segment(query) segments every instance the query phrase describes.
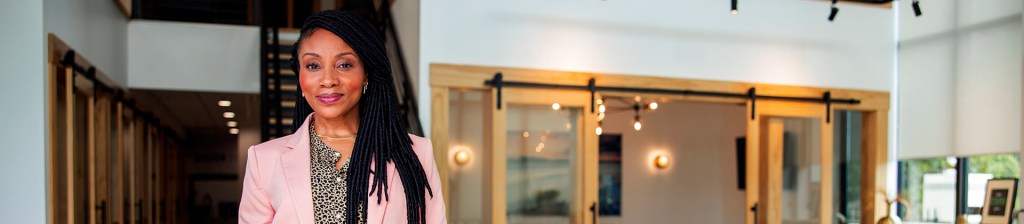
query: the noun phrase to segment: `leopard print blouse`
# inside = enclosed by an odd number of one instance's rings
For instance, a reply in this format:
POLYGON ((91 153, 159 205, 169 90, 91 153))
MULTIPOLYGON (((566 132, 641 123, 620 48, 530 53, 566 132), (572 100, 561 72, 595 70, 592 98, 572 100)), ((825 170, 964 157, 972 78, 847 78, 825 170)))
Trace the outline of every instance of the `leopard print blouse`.
MULTIPOLYGON (((346 221, 347 193, 347 183, 346 179, 351 158, 347 159, 340 169, 335 169, 336 164, 342 155, 328 146, 317 136, 312 120, 309 125, 310 146, 311 176, 315 223, 349 223, 346 221)), ((360 205, 358 216, 360 220, 352 223, 365 223, 365 208, 360 205)))

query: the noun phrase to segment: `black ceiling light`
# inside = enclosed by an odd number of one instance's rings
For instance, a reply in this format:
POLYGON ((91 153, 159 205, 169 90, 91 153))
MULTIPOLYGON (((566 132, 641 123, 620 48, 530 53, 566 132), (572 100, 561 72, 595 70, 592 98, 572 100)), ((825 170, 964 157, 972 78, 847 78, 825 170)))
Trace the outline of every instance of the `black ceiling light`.
POLYGON ((921 9, 918 0, 913 0, 912 5, 913 10, 915 15, 916 16, 918 17, 922 15, 921 9))
POLYGON ((837 0, 832 0, 831 12, 828 18, 829 21, 832 22, 836 16, 839 10, 836 6, 837 0))
POLYGON ((735 14, 734 15, 738 13, 737 2, 739 0, 731 0, 731 14, 735 14))

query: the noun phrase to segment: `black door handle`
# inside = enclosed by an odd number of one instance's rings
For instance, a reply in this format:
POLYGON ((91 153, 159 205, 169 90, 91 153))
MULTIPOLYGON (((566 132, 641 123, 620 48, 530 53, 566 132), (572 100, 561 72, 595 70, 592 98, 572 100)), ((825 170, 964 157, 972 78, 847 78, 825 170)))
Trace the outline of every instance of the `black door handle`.
POLYGON ((591 206, 590 207, 590 211, 592 214, 592 223, 595 224, 597 223, 596 203, 597 202, 593 202, 591 206))
POLYGON ((106 204, 105 200, 101 200, 100 203, 94 208, 98 211, 96 212, 99 213, 100 221, 99 223, 107 223, 106 208, 106 204))
POLYGON ((757 211, 758 209, 758 205, 756 202, 750 209, 753 213, 753 218, 754 224, 758 224, 758 215, 757 211))

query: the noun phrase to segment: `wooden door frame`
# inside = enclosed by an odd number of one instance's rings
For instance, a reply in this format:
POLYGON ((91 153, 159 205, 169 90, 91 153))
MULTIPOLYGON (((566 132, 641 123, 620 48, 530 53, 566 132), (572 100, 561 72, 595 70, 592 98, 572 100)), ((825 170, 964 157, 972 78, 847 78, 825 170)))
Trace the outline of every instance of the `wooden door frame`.
MULTIPOLYGON (((780 195, 771 193, 767 196, 761 194, 761 185, 776 185, 781 186, 781 171, 778 176, 768 175, 770 171, 761 170, 761 161, 768 161, 772 167, 781 167, 782 159, 774 157, 780 156, 781 150, 776 147, 764 147, 766 142, 761 137, 768 133, 777 134, 773 132, 768 132, 761 130, 768 128, 781 128, 782 126, 776 127, 775 122, 767 119, 785 117, 806 118, 817 119, 820 130, 820 173, 819 212, 821 224, 832 224, 833 208, 833 171, 832 167, 833 161, 833 125, 829 120, 828 114, 835 113, 822 104, 794 102, 766 101, 768 102, 758 102, 753 119, 748 119, 747 132, 747 140, 746 182, 755 184, 748 184, 745 192, 747 197, 748 208, 757 204, 757 214, 766 214, 755 219, 759 223, 781 223, 780 200, 761 201, 762 196, 771 199, 779 199, 780 195), (759 155, 766 150, 773 154, 767 155, 759 155), (765 207, 766 203, 773 205, 765 207)), ((748 212, 747 217, 752 218, 753 213, 748 212)), ((749 224, 755 221, 748 219, 749 224)), ((752 105, 748 104, 748 108, 752 105)))
MULTIPOLYGON (((592 217, 588 215, 588 202, 597 202, 597 137, 594 130, 597 125, 597 115, 590 113, 589 94, 573 91, 557 91, 518 89, 506 89, 501 108, 508 108, 508 104, 550 105, 557 102, 565 107, 574 107, 583 108, 578 124, 579 137, 577 141, 579 149, 576 154, 577 168, 578 172, 575 178, 573 209, 570 213, 570 220, 576 223, 591 223, 592 217)), ((507 223, 506 206, 506 177, 507 158, 505 153, 495 153, 491 150, 483 150, 483 154, 480 158, 484 160, 483 166, 484 172, 483 193, 492 197, 483 198, 484 215, 481 217, 488 223, 507 223)), ((442 181, 442 191, 447 203, 449 200, 449 169, 447 161, 449 156, 449 134, 450 88, 445 86, 434 86, 431 93, 433 118, 432 139, 435 158, 437 165, 442 181)), ((485 92, 483 102, 489 110, 484 108, 484 146, 492 149, 506 149, 507 109, 496 109, 494 90, 473 87, 471 91, 485 92)))
MULTIPOLYGON (((498 72, 502 73, 505 81, 536 82, 541 80, 545 83, 568 85, 584 85, 593 77, 597 85, 623 87, 746 93, 749 88, 756 88, 758 94, 778 96, 820 98, 828 91, 833 98, 851 98, 860 100, 860 104, 833 104, 832 110, 845 110, 863 112, 863 154, 862 166, 863 178, 861 183, 862 201, 861 207, 863 223, 871 223, 885 215, 885 195, 865 192, 876 192, 886 189, 888 158, 887 129, 890 98, 889 92, 832 88, 824 88, 736 82, 715 81, 617 74, 545 70, 489 66, 475 66, 434 63, 430 65, 431 109, 431 135, 436 158, 446 158, 448 147, 448 123, 449 119, 448 94, 449 89, 467 89, 491 92, 485 99, 493 100, 495 90, 484 84, 498 72)), ((748 113, 753 107, 747 99, 672 95, 642 94, 670 100, 737 104, 746 103, 748 113)), ((448 195, 448 174, 447 163, 437 163, 442 179, 442 187, 446 196, 448 195)), ((485 209, 485 213, 504 213, 503 205, 496 205, 491 208, 485 209)), ((634 96, 638 94, 614 92, 600 92, 607 96, 634 96)), ((761 110, 764 103, 773 102, 769 100, 758 100, 755 109, 761 110)), ((745 209, 750 209, 754 202, 748 195, 745 209)), ((746 212, 746 223, 753 223, 751 212, 746 212)), ((496 119, 485 114, 485 122, 496 119)), ((485 189, 495 187, 485 184, 485 189)), ((747 183, 756 183, 748 179, 747 183)))

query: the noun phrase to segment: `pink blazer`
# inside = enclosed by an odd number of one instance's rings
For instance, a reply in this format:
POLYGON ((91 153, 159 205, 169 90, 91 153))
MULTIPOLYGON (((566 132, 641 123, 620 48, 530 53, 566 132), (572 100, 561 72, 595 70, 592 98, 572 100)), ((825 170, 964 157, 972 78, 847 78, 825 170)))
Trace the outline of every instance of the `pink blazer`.
MULTIPOLYGON (((305 123, 294 134, 266 142, 249 148, 239 212, 239 223, 293 223, 314 224, 314 214, 310 168, 310 155, 308 127, 310 118, 308 116, 305 123)), ((367 208, 367 223, 407 223, 406 199, 403 186, 393 163, 387 164, 390 200, 382 200, 380 204, 376 204, 376 195, 370 196, 371 201, 367 208)), ((413 148, 421 162, 434 196, 426 195, 426 223, 446 223, 445 210, 439 177, 429 139, 411 135, 413 148)))

